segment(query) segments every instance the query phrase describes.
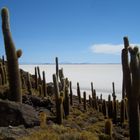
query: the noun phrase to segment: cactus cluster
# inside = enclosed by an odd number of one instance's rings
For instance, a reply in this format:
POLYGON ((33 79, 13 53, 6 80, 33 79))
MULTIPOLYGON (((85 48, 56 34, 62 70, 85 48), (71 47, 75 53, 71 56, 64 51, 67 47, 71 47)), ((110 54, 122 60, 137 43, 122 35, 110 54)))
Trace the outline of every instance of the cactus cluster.
MULTIPOLYGON (((140 58, 139 51, 138 47, 133 47, 135 48, 130 47, 128 38, 126 37, 124 37, 124 49, 122 49, 122 63, 123 77, 123 81, 124 89, 126 93, 126 97, 128 98, 128 108, 129 120, 130 140, 139 140, 140 138, 140 125, 139 106, 139 101, 140 93, 139 95, 140 87, 140 58), (133 114, 132 112, 133 110, 133 114)), ((124 118, 124 115, 123 116, 124 118)))

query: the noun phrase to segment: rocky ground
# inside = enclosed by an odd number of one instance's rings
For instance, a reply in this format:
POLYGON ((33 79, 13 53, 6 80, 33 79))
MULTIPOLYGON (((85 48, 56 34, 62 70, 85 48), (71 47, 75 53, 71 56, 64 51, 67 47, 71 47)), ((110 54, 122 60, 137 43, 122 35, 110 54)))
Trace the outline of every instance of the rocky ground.
MULTIPOLYGON (((83 109, 83 105, 78 103, 78 99, 75 95, 74 97, 73 95, 74 103, 72 107, 70 107, 70 115, 66 118, 64 120, 62 125, 57 125, 55 122, 55 104, 53 100, 53 96, 43 99, 41 99, 38 97, 24 95, 23 98, 23 103, 22 107, 16 106, 16 103, 12 103, 8 101, 7 101, 10 107, 10 111, 8 116, 4 116, 4 115, 5 114, 0 114, 1 117, 3 115, 3 118, 5 127, 0 127, 0 140, 32 140, 30 139, 39 140, 108 140, 111 138, 103 132, 105 132, 105 122, 106 120, 102 113, 99 112, 95 110, 88 106, 87 112, 83 109), (39 117, 39 113, 41 112, 45 112, 46 116, 46 125, 41 126, 39 121, 38 123, 39 117), (7 120, 8 122, 10 116, 11 118, 10 120, 18 119, 20 125, 16 126, 14 126, 18 124, 12 124, 11 120, 11 124, 7 126, 6 121, 7 120), (17 112, 22 110, 23 111, 22 116, 18 114, 19 116, 15 116, 15 114, 17 115, 17 112), (29 105, 26 106, 25 103, 29 105), (33 116, 36 115, 38 116, 33 116), (32 117, 34 118, 29 118, 32 117)), ((128 127, 128 123, 126 122, 122 127, 119 123, 118 125, 113 125, 112 135, 112 139, 119 140, 125 140, 129 139, 128 127)), ((5 100, 4 100, 0 100, 1 107, 3 101, 4 101, 5 104, 5 100)), ((8 107, 6 103, 5 108, 8 107)), ((2 113, 2 108, 0 111, 2 113)))

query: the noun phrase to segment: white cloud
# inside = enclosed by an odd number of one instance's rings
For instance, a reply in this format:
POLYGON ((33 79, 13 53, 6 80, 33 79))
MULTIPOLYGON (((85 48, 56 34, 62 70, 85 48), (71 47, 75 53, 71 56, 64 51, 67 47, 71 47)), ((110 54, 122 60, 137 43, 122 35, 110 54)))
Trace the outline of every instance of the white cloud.
MULTIPOLYGON (((116 55, 121 54, 121 50, 125 47, 124 46, 123 44, 93 44, 90 48, 93 53, 109 54, 115 54, 116 55)), ((140 44, 131 44, 131 46, 140 46, 140 44)))

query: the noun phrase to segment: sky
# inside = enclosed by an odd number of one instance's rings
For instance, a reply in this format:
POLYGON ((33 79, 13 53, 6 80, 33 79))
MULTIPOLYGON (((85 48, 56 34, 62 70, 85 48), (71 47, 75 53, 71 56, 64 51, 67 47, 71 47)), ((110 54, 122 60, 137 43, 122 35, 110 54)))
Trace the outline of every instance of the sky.
MULTIPOLYGON (((137 14, 140 13, 140 0, 0 0, 0 7, 8 7, 10 14, 10 24, 12 36, 17 50, 22 48, 23 54, 19 61, 21 63, 51 63, 55 62, 55 57, 59 57, 59 62, 66 63, 121 63, 121 50, 123 47, 123 37, 128 36, 131 46, 136 45, 140 46, 140 16, 137 14)), ((5 55, 5 52, 3 38, 1 27, 0 30, 0 56, 5 55)), ((0 27, 2 22, 0 17, 0 27)))

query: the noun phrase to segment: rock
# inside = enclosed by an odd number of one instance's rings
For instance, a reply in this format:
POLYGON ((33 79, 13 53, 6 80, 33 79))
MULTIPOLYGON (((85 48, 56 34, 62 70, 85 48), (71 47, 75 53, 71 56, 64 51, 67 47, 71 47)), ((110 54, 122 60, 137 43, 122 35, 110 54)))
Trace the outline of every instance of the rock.
POLYGON ((9 125, 13 126, 17 126, 22 124, 26 127, 32 127, 36 125, 39 125, 39 121, 38 116, 36 112, 33 107, 28 105, 15 102, 7 100, 1 100, 0 98, 0 127, 3 126, 9 126, 9 125))
POLYGON ((52 110, 50 109, 54 106, 52 102, 49 98, 41 98, 36 96, 28 95, 24 95, 23 98, 23 103, 31 105, 35 107, 44 107, 50 110, 52 110))

